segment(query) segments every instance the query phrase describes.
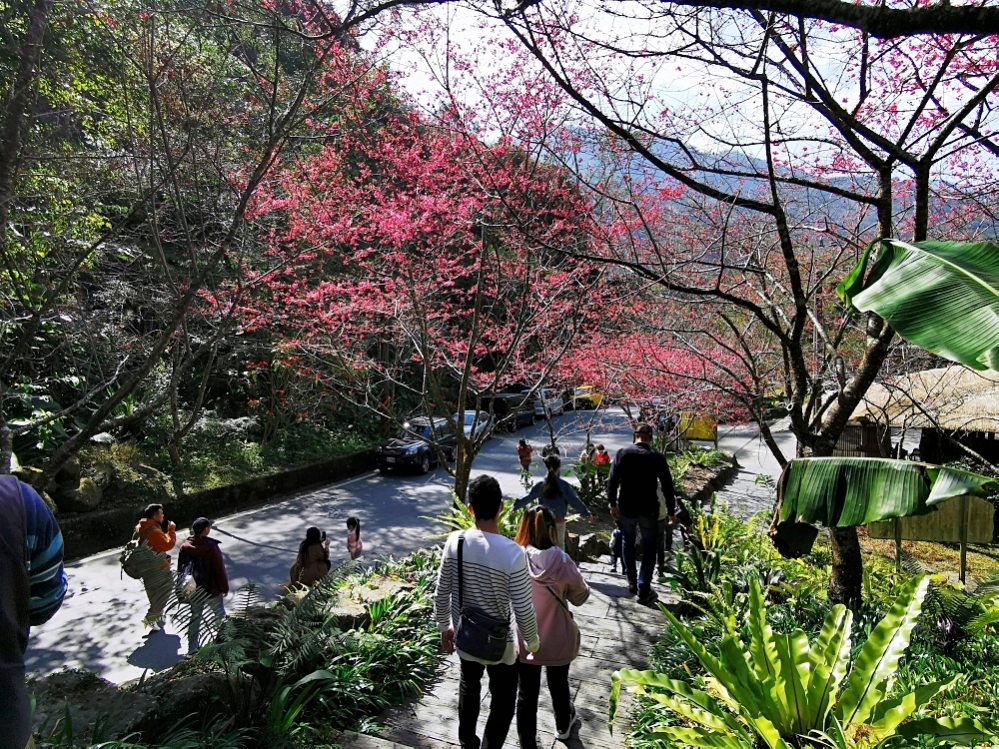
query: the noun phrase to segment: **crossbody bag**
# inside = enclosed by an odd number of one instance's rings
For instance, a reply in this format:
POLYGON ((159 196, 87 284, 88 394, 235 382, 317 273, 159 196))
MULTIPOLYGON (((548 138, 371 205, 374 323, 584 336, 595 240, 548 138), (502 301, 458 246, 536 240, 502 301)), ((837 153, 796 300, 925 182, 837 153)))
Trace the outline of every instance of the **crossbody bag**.
POLYGON ((463 604, 463 556, 464 534, 460 534, 458 541, 457 559, 458 567, 458 599, 460 615, 456 633, 456 647, 466 654, 483 661, 496 663, 501 662, 506 652, 510 631, 509 617, 502 619, 493 616, 480 608, 471 606, 466 608, 463 604))

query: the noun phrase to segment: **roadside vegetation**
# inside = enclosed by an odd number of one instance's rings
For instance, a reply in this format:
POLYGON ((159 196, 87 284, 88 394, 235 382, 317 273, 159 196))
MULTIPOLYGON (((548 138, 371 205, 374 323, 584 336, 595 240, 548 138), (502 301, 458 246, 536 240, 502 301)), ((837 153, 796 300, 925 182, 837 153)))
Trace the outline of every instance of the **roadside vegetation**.
POLYGON ((84 726, 74 721, 70 709, 50 711, 57 716, 42 726, 40 746, 58 748, 100 746, 109 749, 120 747, 334 747, 343 730, 357 730, 388 708, 420 693, 436 674, 439 664, 439 640, 432 614, 432 597, 438 561, 436 549, 417 553, 363 573, 347 563, 303 595, 262 606, 252 588, 239 593, 214 642, 201 648, 194 657, 168 671, 120 692, 114 707, 120 714, 105 714, 84 726), (112 735, 107 727, 119 724, 139 704, 149 712, 141 717, 131 716, 137 727, 125 735, 112 735))
POLYGON ((766 538, 764 519, 743 523, 719 509, 710 508, 696 518, 695 545, 677 555, 677 572, 669 581, 683 602, 672 610, 647 672, 623 671, 615 675, 613 702, 617 706, 620 689, 641 692, 628 741, 641 749, 678 746, 768 747, 968 746, 995 741, 999 708, 999 633, 997 629, 997 564, 972 567, 979 579, 966 590, 952 579, 956 560, 935 544, 910 544, 901 571, 897 571, 887 544, 867 544, 863 604, 856 613, 829 603, 826 590, 831 556, 827 543, 818 543, 807 557, 794 560, 780 558, 766 538))

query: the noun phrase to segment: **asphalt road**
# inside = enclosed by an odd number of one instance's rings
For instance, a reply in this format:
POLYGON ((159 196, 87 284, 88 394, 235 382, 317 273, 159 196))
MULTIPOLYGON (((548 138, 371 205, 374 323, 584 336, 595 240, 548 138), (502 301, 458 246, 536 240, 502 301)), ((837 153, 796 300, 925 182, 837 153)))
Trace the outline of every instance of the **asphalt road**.
MULTIPOLYGON (((367 474, 284 498, 267 507, 219 519, 213 535, 221 541, 233 593, 250 582, 261 586, 267 600, 274 599, 285 580, 307 526, 314 525, 326 530, 332 539, 331 556, 336 562, 347 558, 345 519, 352 514, 361 518, 365 560, 402 555, 439 542, 440 527, 423 518, 447 511, 452 483, 444 468, 424 476, 367 474)), ((177 662, 186 651, 186 638, 168 621, 166 630, 149 636, 141 621, 147 605, 141 581, 121 576, 117 549, 77 561, 67 567, 69 590, 63 606, 50 622, 32 630, 27 659, 29 675, 44 675, 65 667, 86 669, 118 684, 139 678, 145 670, 159 671, 177 662)), ((622 410, 571 412, 554 420, 562 455, 575 461, 585 441, 588 426, 592 442, 603 442, 611 452, 631 441, 631 432, 622 410)), ((487 472, 497 477, 507 496, 522 495, 515 449, 518 438, 525 437, 536 447, 535 477, 541 479, 540 447, 549 440, 544 421, 531 427, 492 438, 474 461, 472 476, 487 472)), ((187 536, 187 529, 178 530, 179 539, 187 536)))

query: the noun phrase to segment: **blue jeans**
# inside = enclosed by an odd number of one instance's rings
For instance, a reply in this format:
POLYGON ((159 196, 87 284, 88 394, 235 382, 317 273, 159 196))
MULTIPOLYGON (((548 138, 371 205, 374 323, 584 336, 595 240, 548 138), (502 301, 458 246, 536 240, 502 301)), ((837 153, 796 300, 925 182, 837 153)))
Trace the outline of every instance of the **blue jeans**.
POLYGON ((648 596, 654 572, 658 543, 658 519, 654 516, 627 517, 620 514, 618 524, 622 532, 622 559, 626 574, 630 585, 637 585, 640 596, 648 596), (636 577, 636 558, 635 554, 636 536, 639 529, 643 540, 641 544, 642 554, 641 564, 636 577))

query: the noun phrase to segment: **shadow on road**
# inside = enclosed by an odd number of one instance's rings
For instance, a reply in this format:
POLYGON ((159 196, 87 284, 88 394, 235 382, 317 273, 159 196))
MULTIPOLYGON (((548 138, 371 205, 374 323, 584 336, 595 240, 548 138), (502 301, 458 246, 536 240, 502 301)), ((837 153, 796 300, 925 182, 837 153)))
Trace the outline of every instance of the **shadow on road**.
POLYGON ((144 643, 134 650, 127 658, 127 662, 134 666, 159 672, 166 669, 178 662, 181 658, 180 654, 181 640, 177 634, 169 634, 158 630, 149 634, 144 643))

